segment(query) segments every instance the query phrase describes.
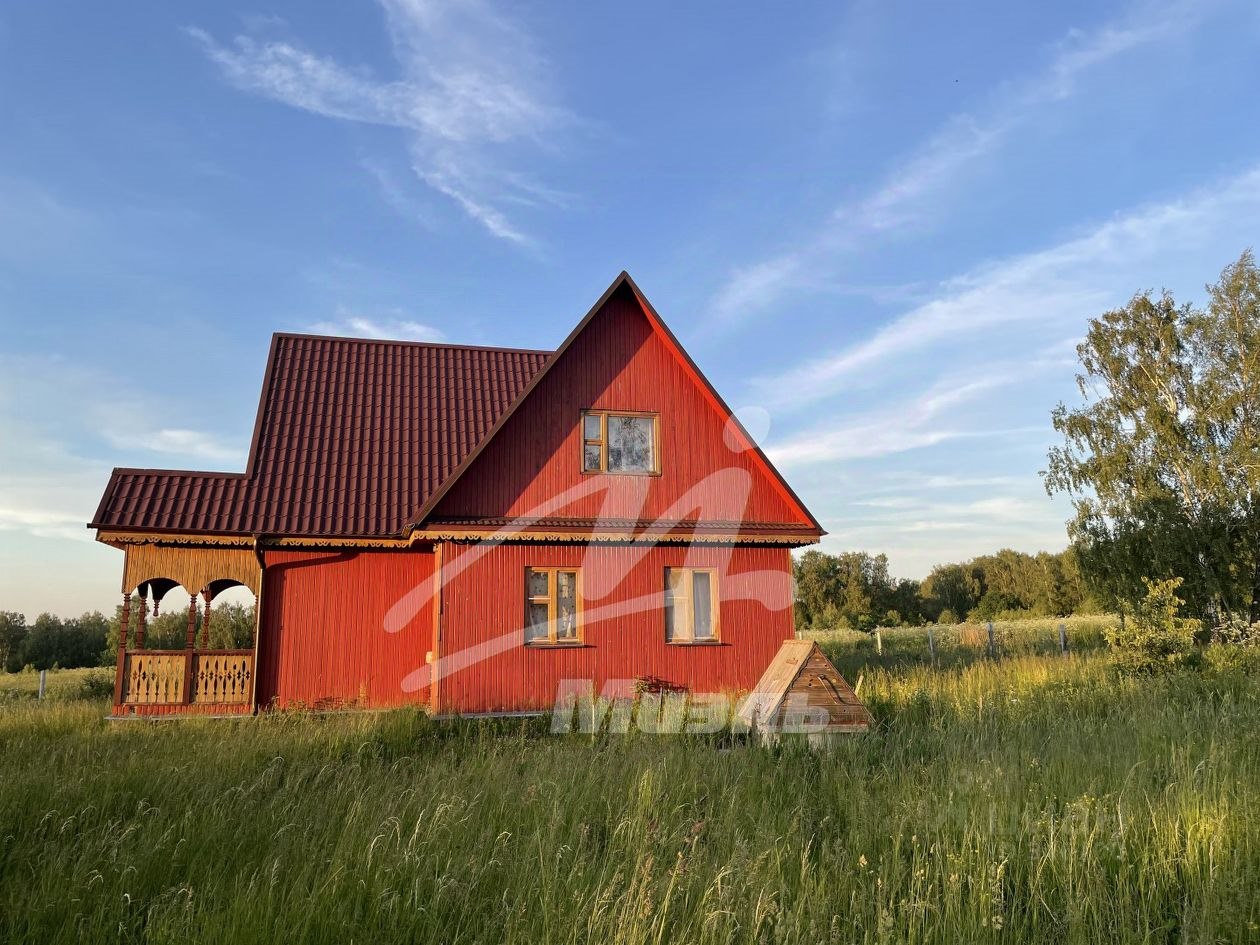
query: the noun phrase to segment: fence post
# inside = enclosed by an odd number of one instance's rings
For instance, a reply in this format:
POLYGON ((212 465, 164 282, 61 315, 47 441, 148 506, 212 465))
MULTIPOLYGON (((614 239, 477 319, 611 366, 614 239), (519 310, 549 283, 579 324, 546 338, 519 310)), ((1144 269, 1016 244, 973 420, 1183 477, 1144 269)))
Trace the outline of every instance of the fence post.
POLYGON ((1059 643, 1062 656, 1063 655, 1067 655, 1069 650, 1066 632, 1066 627, 1064 622, 1060 622, 1059 627, 1059 643))
POLYGON ((45 697, 46 687, 47 670, 45 669, 40 670, 38 692, 37 698, 42 701, 45 697))
POLYGON ((936 649, 933 626, 929 624, 928 629, 928 646, 931 662, 936 663, 936 649))
POLYGON ((992 621, 987 622, 988 655, 991 657, 996 657, 996 650, 994 634, 994 626, 992 621))
POLYGON ((882 655, 882 636, 880 631, 877 627, 874 632, 877 655, 882 655))

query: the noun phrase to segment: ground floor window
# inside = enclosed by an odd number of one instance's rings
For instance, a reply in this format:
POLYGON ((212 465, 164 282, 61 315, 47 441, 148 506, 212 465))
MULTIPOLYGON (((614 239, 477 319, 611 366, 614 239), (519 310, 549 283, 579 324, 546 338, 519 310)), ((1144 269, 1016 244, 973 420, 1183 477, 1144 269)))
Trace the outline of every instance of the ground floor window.
POLYGON ((525 643, 535 645, 558 644, 577 644, 580 640, 579 569, 553 568, 526 568, 526 599, 525 643))
POLYGON ((716 571, 712 569, 678 568, 665 568, 665 607, 666 641, 672 643, 709 643, 719 641, 717 577, 716 571))

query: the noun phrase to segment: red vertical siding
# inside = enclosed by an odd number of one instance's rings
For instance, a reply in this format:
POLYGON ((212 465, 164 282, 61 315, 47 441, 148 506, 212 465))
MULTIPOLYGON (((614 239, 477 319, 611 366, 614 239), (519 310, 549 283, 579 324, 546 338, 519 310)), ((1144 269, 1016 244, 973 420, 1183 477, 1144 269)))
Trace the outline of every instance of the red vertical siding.
POLYGON ((702 386, 653 326, 629 290, 613 295, 434 510, 433 518, 525 515, 656 520, 667 514, 673 518, 733 522, 749 521, 810 524, 753 452, 742 450, 702 386), (659 411, 661 476, 590 476, 581 473, 579 418, 583 408, 659 411))
POLYGON ((751 689, 784 640, 794 636, 788 550, 780 548, 715 546, 543 545, 513 544, 490 546, 444 545, 442 638, 438 710, 463 713, 546 709, 553 706, 561 679, 590 679, 600 691, 607 681, 653 675, 685 686, 697 693, 751 689), (523 645, 524 569, 537 566, 581 567, 584 642, 581 648, 536 648, 523 645), (719 569, 721 645, 683 646, 665 643, 663 604, 664 567, 713 567, 719 569))
POLYGON ((405 594, 432 580, 434 553, 418 549, 402 551, 276 551, 267 553, 257 685, 259 705, 358 706, 375 707, 427 702, 429 690, 404 691, 403 681, 424 665, 426 653, 432 648, 433 610, 427 603, 395 633, 385 631, 385 616, 405 594))

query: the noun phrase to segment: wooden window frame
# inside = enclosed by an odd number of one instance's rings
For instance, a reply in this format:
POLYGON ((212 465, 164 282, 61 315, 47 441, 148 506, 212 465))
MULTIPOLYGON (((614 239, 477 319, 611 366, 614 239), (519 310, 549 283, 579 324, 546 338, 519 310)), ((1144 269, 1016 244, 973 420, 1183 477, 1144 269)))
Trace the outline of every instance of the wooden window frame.
POLYGON ((585 645, 584 634, 582 568, 574 566, 540 567, 528 566, 524 570, 524 622, 523 626, 524 644, 528 647, 546 648, 551 647, 579 647, 585 645), (572 573, 575 577, 575 639, 557 637, 558 573, 572 573), (531 604, 546 603, 548 607, 548 636, 544 639, 529 639, 528 634, 531 626, 531 604), (547 573, 548 589, 547 595, 531 595, 529 580, 532 573, 547 573))
POLYGON ((589 408, 581 411, 580 426, 580 470, 586 475, 661 476, 660 426, 660 412, 611 409, 601 409, 589 408), (652 419, 652 469, 643 471, 609 470, 608 465, 608 416, 643 418, 652 419), (600 469, 587 469, 585 458, 586 447, 597 445, 600 449, 600 469), (598 438, 587 438, 586 433, 586 420, 587 416, 597 416, 600 420, 600 433, 598 438))
POLYGON ((667 600, 671 593, 670 580, 671 572, 683 572, 687 573, 688 601, 694 600, 694 575, 698 573, 706 573, 709 577, 711 636, 700 639, 695 638, 695 616, 694 607, 688 606, 688 638, 679 638, 677 632, 679 627, 675 626, 675 636, 671 639, 669 635, 669 607, 667 603, 663 610, 665 638, 667 645, 682 646, 705 646, 722 645, 720 618, 720 596, 718 584, 719 570, 711 567, 666 567, 663 573, 664 593, 667 600))

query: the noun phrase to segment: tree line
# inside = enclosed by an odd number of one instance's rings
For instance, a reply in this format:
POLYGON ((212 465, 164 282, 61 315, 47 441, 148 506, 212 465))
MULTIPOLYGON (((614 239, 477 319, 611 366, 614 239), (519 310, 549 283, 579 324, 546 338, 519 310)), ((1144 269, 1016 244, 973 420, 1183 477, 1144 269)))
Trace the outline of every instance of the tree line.
POLYGON ((858 551, 830 554, 811 549, 794 562, 797 625, 806 629, 848 628, 867 631, 877 626, 919 625, 926 623, 1067 615, 1098 610, 1098 603, 1089 595, 1074 551, 1031 554, 1006 549, 964 562, 938 565, 921 581, 891 577, 886 556, 858 551))
POLYGON ((99 612, 94 611, 66 620, 47 613, 41 614, 29 625, 24 614, 4 611, 0 613, 0 664, 6 672, 17 672, 28 666, 35 669, 70 668, 101 665, 110 622, 99 612))
MULTIPOLYGON (((115 665, 121 628, 121 604, 109 619, 97 611, 87 612, 77 618, 63 619, 47 613, 40 614, 30 625, 22 613, 0 611, 0 668, 8 672, 18 672, 28 667, 37 670, 115 665)), ((211 648, 227 649, 248 647, 253 639, 254 605, 226 601, 212 608, 209 638, 211 648)), ((186 646, 188 618, 187 609, 179 608, 147 618, 146 627, 146 647, 154 649, 180 649, 186 646)), ((130 634, 133 640, 140 603, 138 597, 132 597, 130 634)), ((197 625, 197 641, 200 646, 202 628, 199 618, 197 625)))

